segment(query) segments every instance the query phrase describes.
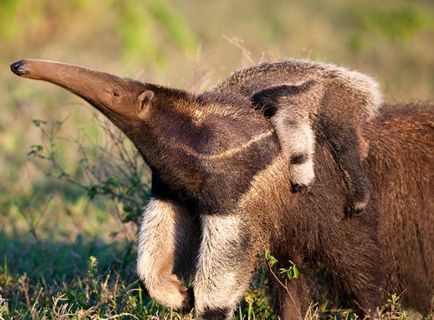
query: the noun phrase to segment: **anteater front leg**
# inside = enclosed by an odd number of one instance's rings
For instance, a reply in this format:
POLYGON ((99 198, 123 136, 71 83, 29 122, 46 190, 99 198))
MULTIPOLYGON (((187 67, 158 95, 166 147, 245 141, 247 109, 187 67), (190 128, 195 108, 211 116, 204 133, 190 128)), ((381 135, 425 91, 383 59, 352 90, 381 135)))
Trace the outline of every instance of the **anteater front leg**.
POLYGON ((342 120, 344 119, 332 119, 324 114, 320 118, 320 123, 321 129, 331 149, 334 158, 340 169, 344 173, 344 178, 348 187, 348 191, 346 211, 346 216, 350 217, 357 214, 366 208, 370 197, 369 186, 362 164, 359 143, 359 138, 354 124, 342 120))
POLYGON ((144 213, 139 235, 137 269, 140 279, 151 297, 161 304, 176 310, 180 310, 191 307, 192 302, 186 287, 181 280, 191 275, 195 265, 195 258, 198 249, 200 236, 200 222, 181 203, 165 199, 153 198, 148 204, 144 213))
POLYGON ((313 160, 315 147, 315 135, 310 125, 307 114, 292 112, 281 107, 271 119, 274 128, 277 135, 284 155, 287 159, 289 164, 289 176, 291 183, 291 188, 293 192, 301 191, 310 187, 315 177, 313 160))
POLYGON ((288 159, 291 188, 294 193, 308 188, 313 182, 315 176, 313 159, 315 147, 315 135, 311 125, 311 117, 315 114, 318 103, 318 88, 314 81, 308 81, 300 85, 282 85, 269 87, 254 93, 251 97, 252 104, 263 111, 265 116, 269 117, 279 141, 284 156, 288 159))
POLYGON ((224 215, 214 214, 201 216, 203 233, 196 273, 194 284, 195 307, 197 319, 206 320, 228 320, 232 319, 234 311, 243 294, 247 289, 255 267, 256 255, 251 244, 251 237, 248 225, 237 215, 224 215))

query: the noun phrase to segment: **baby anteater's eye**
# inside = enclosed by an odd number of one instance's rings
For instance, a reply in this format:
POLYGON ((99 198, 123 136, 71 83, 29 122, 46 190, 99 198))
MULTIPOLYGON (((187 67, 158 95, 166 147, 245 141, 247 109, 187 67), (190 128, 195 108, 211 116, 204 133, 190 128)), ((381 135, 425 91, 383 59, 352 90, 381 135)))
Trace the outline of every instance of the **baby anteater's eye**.
POLYGON ((114 97, 119 97, 120 96, 120 92, 116 90, 114 90, 113 89, 112 94, 114 97))

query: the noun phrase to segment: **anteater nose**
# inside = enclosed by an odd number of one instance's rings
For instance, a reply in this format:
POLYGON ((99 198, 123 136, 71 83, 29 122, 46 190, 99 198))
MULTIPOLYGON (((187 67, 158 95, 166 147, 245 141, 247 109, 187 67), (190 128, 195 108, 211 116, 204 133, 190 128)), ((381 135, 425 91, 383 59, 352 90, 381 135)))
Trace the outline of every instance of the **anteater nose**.
POLYGON ((19 76, 20 76, 26 73, 27 71, 25 66, 25 62, 24 60, 20 60, 20 61, 15 62, 10 65, 10 68, 13 73, 19 76))

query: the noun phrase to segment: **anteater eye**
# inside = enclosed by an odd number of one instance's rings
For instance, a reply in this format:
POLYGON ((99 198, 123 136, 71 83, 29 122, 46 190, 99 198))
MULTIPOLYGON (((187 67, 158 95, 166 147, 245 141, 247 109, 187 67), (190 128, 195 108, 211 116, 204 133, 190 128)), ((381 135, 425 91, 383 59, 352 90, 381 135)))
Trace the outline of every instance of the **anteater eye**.
POLYGON ((115 97, 119 97, 120 95, 120 93, 116 90, 115 89, 112 93, 113 96, 115 97))

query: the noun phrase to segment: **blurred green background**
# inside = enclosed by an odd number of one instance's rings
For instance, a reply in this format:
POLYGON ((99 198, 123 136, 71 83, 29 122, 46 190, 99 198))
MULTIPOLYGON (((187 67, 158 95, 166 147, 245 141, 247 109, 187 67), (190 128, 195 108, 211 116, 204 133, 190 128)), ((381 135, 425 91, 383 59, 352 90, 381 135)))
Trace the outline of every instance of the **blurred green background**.
MULTIPOLYGON (((11 296, 14 286, 24 273, 35 283, 42 279, 66 279, 86 270, 89 256, 96 255, 101 265, 109 269, 116 263, 125 270, 132 270, 130 260, 134 262, 131 244, 135 237, 135 224, 130 222, 134 204, 146 203, 149 177, 143 164, 136 163, 135 180, 109 176, 113 154, 103 152, 113 147, 113 141, 101 127, 101 119, 81 100, 51 85, 19 79, 9 71, 9 63, 22 58, 35 58, 57 60, 86 66, 151 82, 193 90, 201 90, 212 85, 239 67, 259 61, 292 57, 320 60, 347 66, 374 76, 379 80, 387 101, 434 100, 434 2, 430 0, 386 0, 382 1, 314 0, 283 1, 271 0, 204 1, 196 0, 110 0, 104 1, 80 0, 60 1, 38 0, 0 0, 0 266, 0 319, 1 315, 1 296, 11 296), (113 190, 127 193, 135 201, 126 202, 115 195, 113 190), (40 158, 55 155, 59 168, 53 168, 53 161, 40 158), (5 270, 13 271, 11 278, 6 282, 5 270), (142 191, 134 196, 134 185, 142 191)), ((134 151, 129 144, 117 136, 128 154, 134 159, 134 151)), ((22 298, 16 298, 16 306, 20 305, 22 298)), ((126 163, 118 158, 120 168, 126 163)))
MULTIPOLYGON (((19 79, 9 72, 9 63, 22 58, 35 58, 57 60, 78 64, 151 82, 194 90, 199 90, 211 86, 240 66, 264 60, 298 57, 325 61, 348 66, 376 77, 380 82, 387 101, 432 100, 434 92, 434 3, 430 1, 347 1, 343 0, 269 1, 262 0, 214 1, 141 0, 115 1, 70 0, 66 1, 31 0, 0 0, 0 59, 1 63, 0 84, 0 178, 1 230, 10 232, 14 228, 23 232, 22 226, 11 224, 8 219, 14 215, 19 198, 30 196, 42 188, 46 197, 62 196, 50 204, 48 211, 53 211, 53 217, 58 216, 63 206, 80 203, 80 196, 64 197, 62 188, 50 186, 56 181, 50 181, 43 172, 43 163, 27 156, 31 146, 41 144, 40 129, 32 125, 32 119, 51 121, 68 119, 62 127, 62 137, 71 139, 83 136, 97 145, 105 138, 92 118, 92 112, 84 102, 64 91, 47 84, 19 79)), ((60 155, 69 171, 73 173, 79 159, 76 150, 71 150, 66 142, 60 155)), ((94 217, 94 208, 87 208, 85 212, 94 217)))

